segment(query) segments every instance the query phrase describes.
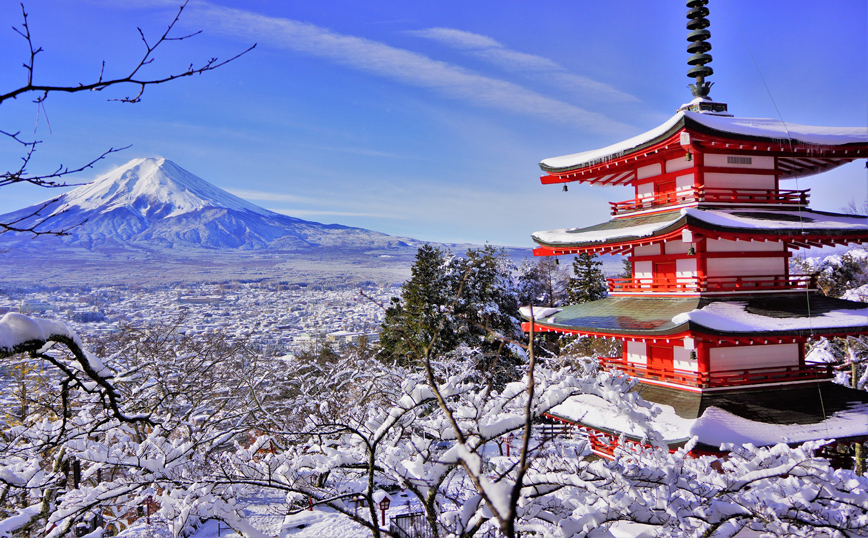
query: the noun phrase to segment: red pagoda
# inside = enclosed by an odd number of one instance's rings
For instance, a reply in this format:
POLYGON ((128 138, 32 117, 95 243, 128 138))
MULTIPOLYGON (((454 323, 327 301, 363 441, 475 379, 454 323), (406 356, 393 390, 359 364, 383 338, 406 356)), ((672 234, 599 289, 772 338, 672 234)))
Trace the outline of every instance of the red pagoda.
MULTIPOLYGON (((701 450, 716 452, 722 442, 749 442, 762 445, 818 439, 862 439, 868 437, 868 395, 833 383, 829 365, 805 363, 805 343, 810 339, 868 334, 868 305, 819 295, 811 276, 790 274, 788 261, 797 249, 868 242, 868 217, 810 210, 808 191, 783 189, 782 181, 814 175, 868 156, 868 129, 811 127, 774 120, 736 118, 727 113, 727 105, 710 99, 707 0, 689 0, 688 49, 694 99, 658 128, 606 148, 542 160, 542 184, 631 185, 636 193, 631 200, 611 202, 611 221, 589 227, 537 232, 535 255, 619 254, 631 261, 631 277, 608 280, 609 296, 601 300, 552 310, 535 309, 534 331, 613 338, 622 342, 622 356, 600 359, 603 366, 638 378, 637 393, 664 408, 664 436, 672 447, 698 434, 701 450)), ((552 410, 551 416, 607 435, 596 437, 595 449, 605 456, 621 433, 636 434, 606 415, 605 405, 580 398, 552 410)))

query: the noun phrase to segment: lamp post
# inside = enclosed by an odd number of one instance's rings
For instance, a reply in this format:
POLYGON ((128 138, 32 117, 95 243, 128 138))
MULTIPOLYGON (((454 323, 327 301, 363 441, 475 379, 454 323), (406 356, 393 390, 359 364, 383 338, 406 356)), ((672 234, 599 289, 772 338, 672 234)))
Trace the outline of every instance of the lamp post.
POLYGON ((381 510, 382 518, 382 526, 385 526, 385 513, 388 509, 390 505, 391 499, 387 493, 382 490, 377 490, 372 496, 374 501, 381 510))
POLYGON ((149 495, 145 501, 146 507, 147 520, 146 521, 149 526, 150 524, 150 516, 151 514, 154 501, 153 502, 153 497, 149 495))

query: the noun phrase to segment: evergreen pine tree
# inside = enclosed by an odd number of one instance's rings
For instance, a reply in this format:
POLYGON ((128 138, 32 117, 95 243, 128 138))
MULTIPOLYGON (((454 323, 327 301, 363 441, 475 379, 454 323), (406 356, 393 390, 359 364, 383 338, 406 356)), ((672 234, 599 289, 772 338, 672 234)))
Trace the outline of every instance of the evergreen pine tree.
POLYGON ((417 251, 416 259, 411 271, 411 278, 403 285, 401 298, 393 298, 386 311, 380 343, 381 354, 396 359, 402 364, 414 363, 419 360, 427 346, 432 345, 430 352, 432 357, 457 347, 457 338, 451 317, 446 314, 454 298, 454 277, 445 270, 452 255, 442 249, 426 244, 417 251))
POLYGON ((410 279, 403 285, 401 297, 392 299, 383 323, 380 344, 380 356, 397 359, 401 364, 412 364, 422 359, 427 348, 429 357, 435 357, 453 350, 461 343, 480 350, 485 357, 492 357, 502 350, 501 342, 492 333, 515 339, 521 338, 516 287, 512 275, 513 268, 502 251, 490 246, 468 250, 465 258, 458 258, 439 248, 426 245, 418 250, 410 279))
POLYGON ((632 267, 632 263, 629 258, 622 258, 622 271, 621 278, 632 279, 633 275, 632 267))
POLYGON ((457 313, 467 325, 468 338, 462 339, 469 345, 482 348, 485 354, 498 346, 499 342, 493 342, 491 333, 486 328, 508 338, 518 338, 521 334, 520 325, 518 321, 518 300, 516 286, 512 275, 514 268, 503 251, 487 244, 484 248, 468 250, 463 261, 464 283, 458 303, 457 313))
POLYGON ((574 274, 567 284, 567 290, 570 304, 579 304, 605 298, 608 294, 608 287, 602 269, 602 262, 596 260, 596 256, 587 253, 583 253, 573 259, 573 270, 574 274))

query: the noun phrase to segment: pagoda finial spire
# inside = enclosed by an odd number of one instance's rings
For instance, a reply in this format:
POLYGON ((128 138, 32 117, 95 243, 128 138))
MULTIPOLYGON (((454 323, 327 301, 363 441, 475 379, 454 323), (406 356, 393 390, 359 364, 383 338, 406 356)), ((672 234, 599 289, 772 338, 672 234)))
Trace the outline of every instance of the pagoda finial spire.
POLYGON ((712 84, 704 79, 713 74, 712 68, 707 65, 712 61, 712 56, 708 53, 711 49, 711 45, 708 41, 712 35, 708 29, 710 22, 706 17, 709 15, 708 0, 687 0, 686 5, 688 9, 687 16, 688 20, 687 27, 690 31, 687 37, 688 43, 687 52, 691 54, 687 62, 691 66, 687 73, 688 77, 695 78, 696 83, 689 86, 694 97, 693 101, 682 106, 679 110, 684 110, 702 113, 729 116, 726 104, 712 101, 709 95, 712 84))
POLYGON ((688 20, 687 29, 691 31, 686 38, 690 43, 687 48, 687 52, 693 54, 688 58, 688 63, 691 67, 688 71, 687 76, 696 79, 696 84, 689 85, 695 98, 708 98, 710 89, 713 83, 705 81, 705 78, 713 74, 712 68, 706 65, 712 61, 712 56, 706 53, 711 50, 711 45, 707 40, 712 36, 708 28, 711 24, 707 18, 709 11, 707 5, 709 0, 688 0, 686 4, 688 8, 687 16, 688 20))

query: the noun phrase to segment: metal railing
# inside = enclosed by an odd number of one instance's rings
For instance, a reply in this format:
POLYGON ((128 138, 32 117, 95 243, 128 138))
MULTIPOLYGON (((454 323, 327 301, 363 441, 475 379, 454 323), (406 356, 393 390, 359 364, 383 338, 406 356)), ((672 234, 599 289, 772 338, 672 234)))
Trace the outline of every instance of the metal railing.
MULTIPOLYGON (((428 523, 426 516, 423 512, 396 515, 391 517, 389 531, 395 536, 403 538, 433 538, 434 534, 428 523)), ((443 529, 441 529, 441 534, 443 533, 443 529)))

